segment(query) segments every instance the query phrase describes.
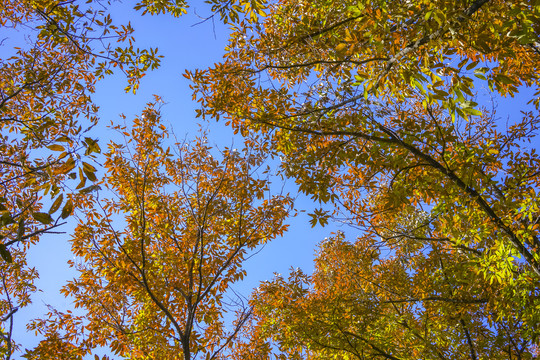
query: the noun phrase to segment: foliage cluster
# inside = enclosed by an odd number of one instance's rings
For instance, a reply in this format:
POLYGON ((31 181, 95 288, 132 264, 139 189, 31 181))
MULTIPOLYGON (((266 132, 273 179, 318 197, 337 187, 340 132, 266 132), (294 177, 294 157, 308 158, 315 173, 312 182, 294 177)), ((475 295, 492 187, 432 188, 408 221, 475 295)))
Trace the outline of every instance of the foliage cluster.
MULTIPOLYGON (((200 102, 199 118, 223 120, 245 139, 246 152, 227 150, 220 154, 206 146, 204 134, 193 143, 165 148, 166 129, 161 125, 158 106, 151 103, 130 129, 115 127, 125 135, 126 144, 111 143, 103 156, 97 142, 83 133, 97 121, 97 108, 90 98, 96 82, 117 68, 127 74, 128 90, 136 90, 143 73, 160 65, 155 49, 134 49, 131 26, 114 24, 105 1, 2 1, 0 24, 7 29, 30 28, 32 42, 0 62, 0 110, 2 175, 0 267, 3 282, 0 308, 2 355, 9 360, 15 348, 11 328, 17 308, 28 304, 37 272, 26 264, 25 251, 43 233, 53 231, 76 210, 80 221, 71 242, 80 275, 62 290, 85 314, 52 312, 29 326, 45 336, 40 346, 26 353, 26 358, 81 358, 102 345, 124 358, 347 359, 531 359, 538 354, 540 327, 540 160, 534 141, 540 125, 540 4, 535 0, 306 1, 208 0, 212 13, 232 29, 222 63, 183 74, 192 81, 193 98, 200 102), (242 261, 250 250, 282 234, 292 203, 288 196, 269 196, 269 181, 260 177, 259 170, 267 156, 282 158, 280 174, 295 180, 300 190, 322 205, 312 215, 312 225, 341 221, 362 233, 354 240, 340 232, 320 244, 313 275, 297 270, 260 285, 247 306, 238 306, 238 319, 228 328, 224 323, 229 285, 243 278, 242 261), (492 104, 504 98, 516 105, 505 124, 492 104), (105 159, 105 177, 99 180, 91 160, 98 156, 105 159), (42 211, 44 196, 51 196, 51 210, 42 211), (99 188, 114 196, 99 199, 99 188)), ((185 1, 144 0, 134 6, 143 13, 179 15, 187 11, 185 1)))

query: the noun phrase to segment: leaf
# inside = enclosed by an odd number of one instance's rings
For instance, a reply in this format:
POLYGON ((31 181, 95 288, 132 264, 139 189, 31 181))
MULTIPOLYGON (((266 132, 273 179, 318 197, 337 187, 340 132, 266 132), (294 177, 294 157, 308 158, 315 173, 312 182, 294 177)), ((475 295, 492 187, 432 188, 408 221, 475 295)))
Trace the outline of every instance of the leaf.
POLYGON ((465 107, 461 109, 464 110, 462 111, 470 115, 478 116, 482 116, 482 112, 476 109, 472 108, 465 107))
POLYGON ((20 217, 22 218, 19 221, 18 226, 17 237, 17 241, 21 241, 23 236, 24 236, 25 228, 25 222, 24 218, 20 217))
POLYGON ((87 178, 94 182, 98 180, 97 179, 95 175, 96 169, 91 165, 85 162, 83 162, 83 171, 87 178))
POLYGON ((79 192, 82 194, 88 194, 92 192, 100 190, 102 188, 98 185, 93 185, 89 186, 80 190, 79 192))
POLYGON ((326 211, 321 208, 322 209, 315 209, 313 214, 307 214, 312 218, 308 221, 311 225, 311 227, 315 227, 318 223, 322 226, 324 226, 328 224, 328 220, 330 216, 327 211, 326 211))
POLYGON ((479 61, 474 61, 467 65, 466 70, 470 70, 474 68, 478 65, 479 61))
POLYGON ((6 247, 5 244, 0 244, 0 255, 3 259, 5 261, 9 263, 13 263, 13 259, 9 251, 6 247))
POLYGON ((76 164, 74 159, 70 156, 66 161, 61 167, 61 172, 62 174, 66 174, 73 170, 75 168, 76 164))
POLYGON ((502 82, 504 84, 511 85, 515 84, 515 80, 508 76, 503 74, 496 74, 494 78, 498 81, 502 82))
POLYGON ((76 188, 77 189, 83 188, 84 187, 86 183, 86 179, 85 174, 83 171, 83 169, 79 168, 79 175, 80 181, 76 188))
POLYGON ((98 180, 97 179, 94 173, 95 172, 86 171, 88 170, 84 169, 83 170, 86 176, 89 180, 94 182, 98 180))
POLYGON ((91 173, 96 172, 96 169, 91 165, 86 162, 83 162, 83 169, 86 171, 91 172, 93 172, 91 173))
POLYGON ((14 221, 10 212, 8 211, 3 211, 1 212, 0 221, 0 227, 3 227, 14 223, 14 221))
POLYGON ((344 43, 342 43, 337 46, 336 45, 336 50, 337 52, 341 52, 345 50, 348 46, 348 44, 344 43))
POLYGON ((41 212, 34 212, 32 215, 34 219, 41 223, 45 225, 51 224, 53 220, 50 214, 41 212))
POLYGON ((55 151, 65 151, 65 150, 64 146, 56 144, 53 144, 46 147, 49 149, 55 151))
POLYGON ((89 137, 86 137, 85 139, 85 143, 87 144, 86 156, 87 155, 94 153, 101 153, 101 150, 99 146, 97 141, 89 137))
POLYGON ((58 210, 63 201, 63 194, 60 194, 53 203, 48 213, 52 215, 54 213, 58 210))
POLYGON ((65 219, 69 216, 70 216, 73 210, 73 203, 71 199, 68 199, 62 210, 61 214, 61 218, 64 219, 65 219))

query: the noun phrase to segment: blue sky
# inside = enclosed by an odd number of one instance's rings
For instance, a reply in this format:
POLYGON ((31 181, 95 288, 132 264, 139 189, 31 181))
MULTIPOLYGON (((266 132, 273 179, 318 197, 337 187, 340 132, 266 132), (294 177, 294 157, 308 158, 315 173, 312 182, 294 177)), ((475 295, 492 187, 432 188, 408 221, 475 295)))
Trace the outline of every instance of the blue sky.
MULTIPOLYGON (((120 73, 106 78, 98 84, 94 99, 100 106, 100 124, 92 130, 91 136, 98 139, 102 150, 115 132, 106 128, 111 122, 122 123, 119 114, 125 114, 128 120, 140 114, 146 103, 153 101, 153 94, 161 96, 165 103, 162 109, 164 123, 169 125, 179 139, 196 137, 200 121, 194 117, 198 104, 192 101, 189 81, 182 76, 186 69, 205 68, 220 60, 227 40, 227 28, 218 21, 197 24, 201 19, 195 15, 194 10, 200 15, 209 14, 205 6, 190 8, 188 14, 176 19, 169 16, 141 16, 123 3, 113 8, 113 19, 120 23, 130 21, 135 29, 136 47, 158 47, 161 54, 165 56, 159 69, 148 73, 136 94, 123 92, 127 82, 120 73)), ((33 304, 17 313, 15 320, 14 339, 27 348, 32 348, 39 340, 34 334, 26 332, 25 325, 29 320, 43 315, 47 310, 45 305, 49 304, 61 310, 69 309, 72 301, 60 295, 59 290, 66 282, 78 274, 66 264, 72 257, 68 240, 76 222, 72 218, 69 223, 60 230, 66 233, 43 236, 39 243, 30 250, 28 263, 38 269, 40 277, 36 284, 42 291, 33 295, 33 304)), ((337 229, 335 225, 311 228, 308 217, 305 212, 289 220, 290 230, 286 235, 266 245, 258 254, 246 261, 245 266, 249 276, 241 283, 235 286, 234 290, 249 298, 249 290, 259 285, 260 281, 272 279, 274 273, 287 274, 291 267, 299 267, 310 274, 313 269, 313 260, 317 243, 337 229)), ((234 139, 232 131, 223 124, 212 121, 201 125, 209 130, 209 142, 220 147, 229 146, 233 141, 239 145, 242 139, 234 139)), ((299 196, 295 205, 299 208, 311 209, 315 205, 308 198, 299 196)), ((289 180, 285 186, 286 191, 296 192, 293 181, 289 180)), ((281 190, 282 184, 276 184, 276 191, 281 190)))

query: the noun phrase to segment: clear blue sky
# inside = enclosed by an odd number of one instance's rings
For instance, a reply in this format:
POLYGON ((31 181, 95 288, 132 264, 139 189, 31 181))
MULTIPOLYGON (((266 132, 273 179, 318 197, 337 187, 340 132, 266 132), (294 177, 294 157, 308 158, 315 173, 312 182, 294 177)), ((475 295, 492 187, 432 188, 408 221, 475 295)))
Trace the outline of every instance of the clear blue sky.
MULTIPOLYGON (((227 28, 218 22, 209 21, 193 26, 201 20, 194 13, 194 9, 200 15, 208 15, 208 10, 204 5, 189 9, 188 15, 175 19, 169 16, 141 16, 133 11, 127 11, 127 4, 119 4, 112 18, 121 23, 131 21, 134 28, 138 47, 158 47, 161 54, 165 56, 160 69, 150 73, 144 78, 136 95, 126 94, 123 90, 126 84, 125 79, 120 75, 108 77, 98 85, 94 99, 100 106, 100 124, 92 130, 92 136, 99 138, 102 149, 106 148, 106 144, 113 133, 105 127, 112 121, 120 123, 119 113, 125 114, 128 120, 141 113, 146 103, 153 100, 153 94, 161 96, 166 104, 162 109, 164 122, 169 124, 179 139, 196 137, 199 120, 195 118, 196 103, 192 101, 188 80, 182 76, 185 69, 206 68, 220 60, 227 40, 227 28)), ((78 274, 67 266, 67 261, 72 258, 68 241, 74 225, 72 221, 61 229, 66 234, 43 236, 39 244, 30 249, 28 264, 36 267, 41 275, 36 285, 43 291, 33 295, 33 305, 16 313, 14 339, 28 349, 35 346, 39 340, 33 333, 26 333, 25 326, 30 319, 42 316, 47 311, 45 303, 62 310, 70 308, 71 300, 60 295, 59 290, 66 282, 78 274)), ((274 272, 286 275, 290 267, 299 267, 309 273, 313 270, 313 258, 317 243, 337 229, 335 225, 312 229, 305 212, 287 222, 291 224, 290 230, 285 236, 266 245, 263 250, 245 263, 248 275, 244 282, 235 286, 235 290, 248 297, 250 290, 258 285, 260 281, 272 279, 274 272)), ((223 147, 233 143, 233 133, 221 123, 213 122, 203 125, 209 129, 209 141, 223 147)), ((300 208, 312 209, 313 205, 306 197, 299 197, 296 205, 300 208)), ((296 191, 290 179, 286 185, 288 191, 296 191)), ((277 184, 276 189, 280 189, 283 184, 277 184)), ((351 234, 352 229, 342 229, 351 234)))

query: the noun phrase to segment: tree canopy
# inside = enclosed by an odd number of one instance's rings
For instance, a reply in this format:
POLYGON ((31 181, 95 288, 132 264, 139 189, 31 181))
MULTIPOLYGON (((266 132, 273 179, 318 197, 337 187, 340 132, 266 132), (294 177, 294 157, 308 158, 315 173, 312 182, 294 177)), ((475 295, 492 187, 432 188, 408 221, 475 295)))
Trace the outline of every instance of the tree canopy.
MULTIPOLYGON (((73 199, 76 194, 92 191, 97 180, 95 156, 101 151, 97 141, 86 133, 99 121, 99 105, 92 100, 98 82, 115 71, 124 75, 127 82, 126 91, 136 91, 145 72, 159 68, 161 57, 155 48, 136 48, 134 30, 129 23, 120 23, 112 17, 112 1, 5 0, 0 2, 0 25, 2 33, 0 41, 0 157, 2 193, 0 197, 1 222, 0 247, 2 284, 0 291, 0 355, 9 357, 14 349, 12 336, 13 316, 18 309, 28 304, 38 273, 26 260, 27 251, 43 234, 58 232, 77 206, 73 199)), ((177 17, 187 12, 188 3, 178 0, 143 0, 131 5, 142 14, 167 14, 177 17)), ((238 6, 237 2, 213 0, 210 9, 225 16, 231 6, 238 6)))
POLYGON ((126 134, 126 145, 110 143, 105 165, 108 174, 100 185, 114 194, 109 200, 87 195, 79 200, 85 204, 81 218, 72 240, 72 250, 81 263, 71 262, 81 275, 67 284, 62 291, 75 299, 75 306, 85 309, 89 316, 82 318, 69 313, 52 313, 50 319, 33 323, 32 328, 47 335, 31 358, 47 358, 67 349, 72 356, 84 356, 97 346, 109 346, 114 353, 124 357, 174 359, 182 352, 184 360, 204 356, 215 358, 230 347, 235 335, 250 315, 250 307, 237 308, 229 303, 239 300, 226 293, 229 285, 243 278, 242 260, 256 247, 282 234, 286 229, 285 221, 292 201, 286 196, 269 196, 267 180, 255 177, 263 159, 254 153, 225 150, 220 159, 213 156, 204 136, 191 143, 179 143, 172 149, 163 149, 160 144, 168 133, 161 123, 158 109, 151 105, 135 120, 133 129, 116 128, 126 134), (231 332, 224 326, 223 314, 227 311, 240 311, 231 332), (124 221, 117 221, 116 216, 124 216, 124 221))
POLYGON ((194 83, 195 96, 201 103, 200 117, 225 119, 233 128, 283 159, 282 171, 297 181, 299 189, 325 205, 312 214, 313 222, 327 223, 331 217, 364 231, 360 238, 322 246, 317 271, 311 278, 294 273, 289 281, 278 278, 254 296, 253 303, 260 317, 256 333, 278 343, 288 358, 336 356, 346 358, 494 358, 531 357, 538 332, 540 257, 538 202, 540 160, 532 140, 538 132, 540 7, 533 2, 487 1, 366 1, 356 2, 282 1, 267 6, 267 17, 256 23, 243 22, 234 27, 224 61, 209 69, 185 73, 194 83), (501 121, 491 100, 523 97, 528 105, 509 114, 508 122, 501 121))
POLYGON ((132 27, 113 23, 103 1, 91 1, 81 4, 75 1, 31 1, 7 0, 0 3, 0 26, 2 30, 0 69, 0 157, 2 193, 0 199, 0 208, 2 212, 0 254, 3 260, 0 266, 2 281, 0 308, 0 354, 9 360, 13 350, 12 330, 14 313, 29 303, 38 271, 26 262, 27 249, 43 234, 56 231, 73 211, 72 188, 82 191, 97 180, 91 158, 101 150, 95 139, 85 135, 86 130, 98 123, 98 105, 92 101, 96 83, 117 68, 125 74, 128 81, 128 89, 136 89, 140 79, 147 70, 158 66, 159 58, 153 49, 136 49, 132 43, 132 27))
MULTIPOLYGON (((53 312, 31 326, 46 339, 26 355, 32 359, 62 353, 67 358, 81 358, 99 346, 107 346, 120 357, 137 358, 340 359, 510 359, 531 359, 538 354, 540 325, 540 159, 535 142, 540 122, 540 4, 533 0, 337 1, 206 1, 212 14, 231 29, 223 60, 210 68, 187 71, 200 119, 223 121, 245 140, 246 153, 227 150, 220 154, 204 144, 205 134, 193 142, 165 149, 166 128, 161 126, 158 106, 150 105, 131 127, 115 127, 126 135, 126 145, 111 143, 105 155, 85 131, 97 122, 97 105, 90 99, 97 82, 116 68, 124 73, 133 92, 146 71, 158 67, 160 59, 155 49, 135 49, 131 26, 115 24, 108 13, 109 3, 96 0, 83 5, 73 1, 3 1, 0 24, 8 29, 30 28, 31 42, 0 62, 0 116, 2 156, 1 239, 3 297, 0 307, 1 333, 6 359, 14 352, 10 326, 15 311, 29 302, 37 272, 26 264, 25 251, 43 233, 53 231, 75 211, 80 221, 71 242, 81 275, 62 290, 85 314, 53 312), (280 175, 295 180, 299 190, 321 205, 311 215, 311 226, 340 222, 351 228, 354 237, 341 232, 319 243, 314 274, 295 270, 287 277, 278 276, 254 291, 248 307, 240 307, 233 327, 223 325, 224 301, 229 285, 243 277, 242 262, 247 251, 282 234, 291 199, 283 196, 268 197, 269 182, 255 173, 268 157, 280 160, 280 175), (104 179, 99 179, 92 158, 105 158, 104 179), (506 112, 498 108, 499 101, 513 104, 506 112), (49 211, 43 210, 45 195, 51 198, 49 211), (117 194, 115 198, 98 198, 101 193, 117 194)), ((141 1, 134 6, 143 13, 180 15, 188 11, 185 1, 141 1)))

